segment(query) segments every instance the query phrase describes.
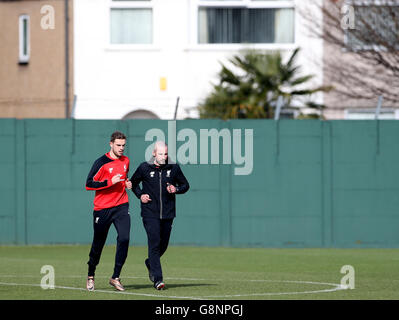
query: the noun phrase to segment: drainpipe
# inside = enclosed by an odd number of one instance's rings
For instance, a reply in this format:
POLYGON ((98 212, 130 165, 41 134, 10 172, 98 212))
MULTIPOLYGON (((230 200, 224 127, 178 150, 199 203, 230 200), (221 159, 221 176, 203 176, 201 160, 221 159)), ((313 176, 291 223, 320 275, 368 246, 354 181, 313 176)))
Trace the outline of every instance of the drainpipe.
POLYGON ((70 85, 69 80, 69 10, 68 1, 70 0, 64 0, 65 10, 65 118, 69 119, 69 107, 70 103, 69 98, 69 89, 70 85))

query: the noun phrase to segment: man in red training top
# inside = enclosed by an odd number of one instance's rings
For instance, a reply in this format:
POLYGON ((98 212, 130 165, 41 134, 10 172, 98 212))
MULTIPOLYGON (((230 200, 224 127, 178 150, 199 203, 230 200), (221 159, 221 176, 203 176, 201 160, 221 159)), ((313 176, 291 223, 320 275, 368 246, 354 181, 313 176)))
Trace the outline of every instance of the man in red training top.
POLYGON ((123 133, 116 131, 111 135, 110 146, 110 151, 99 158, 95 161, 88 175, 86 183, 86 190, 95 190, 93 218, 94 237, 89 255, 88 267, 87 290, 94 291, 94 278, 96 266, 98 265, 110 226, 114 224, 118 235, 115 260, 114 271, 108 283, 120 291, 125 291, 120 280, 120 273, 127 256, 129 243, 130 225, 129 201, 126 188, 131 189, 131 183, 128 179, 129 163, 129 158, 123 155, 126 143, 126 137, 123 133))

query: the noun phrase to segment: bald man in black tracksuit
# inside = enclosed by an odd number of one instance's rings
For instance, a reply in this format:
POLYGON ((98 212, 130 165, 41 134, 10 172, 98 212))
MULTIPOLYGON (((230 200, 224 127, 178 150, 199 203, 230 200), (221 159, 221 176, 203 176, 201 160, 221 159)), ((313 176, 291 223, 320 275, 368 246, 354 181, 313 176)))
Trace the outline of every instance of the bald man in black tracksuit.
POLYGON ((176 194, 182 194, 188 191, 189 184, 179 165, 168 163, 167 156, 167 145, 163 142, 158 141, 155 145, 153 153, 153 158, 148 162, 143 162, 137 169, 131 178, 133 192, 141 201, 141 213, 148 240, 148 259, 144 260, 149 273, 150 280, 154 283, 154 286, 158 291, 164 288, 162 269, 160 261, 160 257, 164 254, 168 246, 173 220, 176 216, 175 203, 176 194), (142 182, 142 189, 138 186, 142 182))

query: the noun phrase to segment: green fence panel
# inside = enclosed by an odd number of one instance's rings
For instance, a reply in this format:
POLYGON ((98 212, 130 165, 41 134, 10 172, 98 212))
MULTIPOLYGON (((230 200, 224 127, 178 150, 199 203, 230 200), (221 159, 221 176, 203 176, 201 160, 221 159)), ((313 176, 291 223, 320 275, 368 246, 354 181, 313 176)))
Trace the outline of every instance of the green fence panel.
POLYGON ((334 217, 332 226, 333 242, 336 246, 365 246, 374 247, 397 246, 399 242, 398 228, 399 224, 399 216, 398 212, 399 204, 399 174, 394 168, 399 156, 399 146, 395 138, 399 136, 399 127, 395 121, 360 121, 348 122, 341 121, 332 123, 333 165, 332 163, 333 180, 332 201, 334 217))
POLYGON ((2 178, 2 182, 0 185, 1 202, 0 209, 0 243, 6 243, 4 244, 15 243, 17 240, 17 228, 18 224, 17 215, 17 200, 19 196, 16 193, 18 179, 22 179, 22 177, 17 174, 15 165, 19 156, 17 152, 16 134, 17 130, 16 124, 16 120, 12 119, 0 119, 0 147, 2 151, 2 156, 0 159, 0 177, 2 178))
MULTIPOLYGON (((128 136, 126 152, 131 161, 129 176, 143 162, 155 139, 165 139, 169 146, 169 156, 179 162, 190 183, 190 192, 177 196, 177 214, 170 243, 181 245, 255 247, 399 247, 399 196, 399 171, 395 169, 399 159, 399 122, 387 120, 382 121, 252 120, 181 120, 177 121, 155 120, 126 120, 0 119, 0 146, 4 156, 0 160, 0 173, 4 180, 0 187, 1 200, 0 213, 0 244, 15 244, 92 243, 92 216, 94 192, 85 190, 86 177, 95 159, 108 152, 110 134, 118 129, 128 136)), ((139 200, 129 191, 130 212, 132 218, 131 245, 146 245, 146 235, 141 221, 139 200)), ((111 227, 107 243, 114 244, 116 240, 116 231, 111 227)))

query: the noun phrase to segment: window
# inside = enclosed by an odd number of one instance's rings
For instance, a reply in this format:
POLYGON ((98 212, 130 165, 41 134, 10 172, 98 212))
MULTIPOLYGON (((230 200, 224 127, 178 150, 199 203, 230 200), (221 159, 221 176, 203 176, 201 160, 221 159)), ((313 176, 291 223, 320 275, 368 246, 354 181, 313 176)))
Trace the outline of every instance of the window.
POLYGON ((112 0, 110 12, 110 40, 111 44, 149 44, 153 43, 153 14, 152 5, 150 0, 139 1, 135 0, 112 0))
POLYGON ((272 0, 267 1, 263 0, 232 0, 228 1, 224 0, 203 0, 198 2, 198 42, 201 44, 205 43, 214 44, 241 43, 252 43, 256 44, 261 43, 294 43, 294 10, 293 5, 290 1, 272 0))
POLYGON ((22 64, 26 64, 29 62, 30 54, 30 37, 29 24, 29 20, 30 20, 28 15, 21 15, 19 18, 19 63, 22 64))
POLYGON ((346 30, 346 43, 349 49, 356 50, 364 50, 377 49, 392 50, 399 49, 398 45, 399 37, 399 27, 398 23, 399 19, 399 6, 367 5, 360 6, 354 6, 355 28, 346 30))

